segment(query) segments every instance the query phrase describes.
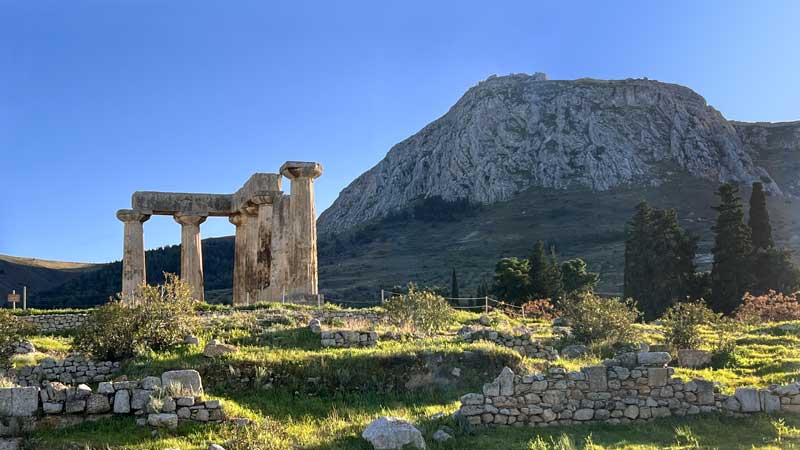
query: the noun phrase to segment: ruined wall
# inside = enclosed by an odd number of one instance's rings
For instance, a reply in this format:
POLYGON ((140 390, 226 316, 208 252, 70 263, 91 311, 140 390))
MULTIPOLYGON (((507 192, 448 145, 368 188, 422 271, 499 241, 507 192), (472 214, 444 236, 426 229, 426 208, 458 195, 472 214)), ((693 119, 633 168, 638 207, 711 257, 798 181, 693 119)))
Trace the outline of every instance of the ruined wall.
POLYGON ((586 367, 576 372, 568 372, 562 367, 551 367, 544 373, 519 376, 506 367, 493 382, 484 385, 482 393, 472 393, 462 396, 459 414, 469 425, 555 426, 591 422, 602 422, 615 424, 649 420, 657 417, 680 416, 717 412, 734 414, 783 411, 800 413, 800 383, 766 389, 740 388, 731 396, 715 392, 713 382, 700 379, 688 381, 673 377, 674 369, 665 366, 670 359, 669 354, 657 352, 627 353, 605 365, 586 367))
POLYGON ((481 340, 492 342, 498 345, 510 348, 525 356, 553 361, 559 359, 558 351, 554 348, 550 346, 546 346, 535 340, 530 333, 524 333, 516 334, 499 331, 489 328, 474 329, 469 327, 465 327, 459 333, 463 340, 469 343, 481 340))

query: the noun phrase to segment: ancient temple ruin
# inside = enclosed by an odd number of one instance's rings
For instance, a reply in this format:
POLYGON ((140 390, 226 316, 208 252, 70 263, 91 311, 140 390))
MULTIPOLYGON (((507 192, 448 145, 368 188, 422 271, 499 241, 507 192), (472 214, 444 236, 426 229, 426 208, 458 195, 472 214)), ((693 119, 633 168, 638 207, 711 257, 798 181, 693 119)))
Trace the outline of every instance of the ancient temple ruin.
POLYGON ((314 180, 323 173, 320 163, 288 161, 281 167, 280 174, 256 173, 234 194, 213 194, 158 192, 134 192, 130 209, 119 210, 116 217, 124 223, 124 242, 122 284, 122 294, 129 294, 146 281, 143 223, 153 215, 172 215, 175 221, 181 225, 181 262, 180 275, 192 288, 197 299, 204 299, 204 284, 200 227, 208 216, 226 216, 236 228, 233 285, 233 303, 237 305, 266 301, 319 302, 314 186, 314 180), (290 195, 284 194, 281 188, 282 175, 291 180, 290 195))

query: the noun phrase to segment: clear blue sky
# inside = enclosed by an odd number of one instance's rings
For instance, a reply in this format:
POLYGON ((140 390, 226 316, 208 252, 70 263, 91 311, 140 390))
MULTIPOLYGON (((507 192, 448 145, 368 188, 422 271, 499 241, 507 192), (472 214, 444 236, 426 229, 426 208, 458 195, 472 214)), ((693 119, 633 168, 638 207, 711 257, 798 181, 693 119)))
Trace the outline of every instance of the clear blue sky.
MULTIPOLYGON (((492 74, 545 71, 551 79, 646 77, 683 84, 695 89, 728 118, 752 121, 800 120, 800 1, 540 2, 401 1, 393 2, 246 2, 164 1, 0 0, 0 253, 49 259, 101 262, 121 258, 122 224, 115 219, 115 210, 128 206, 130 195, 135 189, 231 193, 252 173, 276 171, 284 160, 314 160, 323 163, 326 172, 317 182, 318 213, 327 207, 351 180, 380 160, 391 146, 446 112, 467 88, 492 74)), ((179 225, 167 217, 155 217, 144 225, 147 248, 180 242, 179 225)), ((203 237, 232 234, 233 228, 224 218, 210 218, 202 228, 203 237)))

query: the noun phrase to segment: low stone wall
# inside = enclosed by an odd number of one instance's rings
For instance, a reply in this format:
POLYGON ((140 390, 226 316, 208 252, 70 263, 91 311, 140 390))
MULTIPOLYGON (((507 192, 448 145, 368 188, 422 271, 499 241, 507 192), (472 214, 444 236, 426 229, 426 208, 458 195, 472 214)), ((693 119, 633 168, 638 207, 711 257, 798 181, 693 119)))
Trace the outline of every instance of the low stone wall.
POLYGON ((492 342, 498 345, 513 349, 524 356, 554 361, 559 359, 559 355, 557 350, 550 346, 546 346, 537 341, 535 341, 530 333, 513 334, 499 331, 489 328, 481 328, 477 329, 470 327, 465 327, 459 333, 463 340, 469 343, 482 340, 492 342))
POLYGON ((0 436, 14 436, 31 430, 38 424, 57 426, 62 423, 72 424, 82 420, 92 420, 105 415, 134 415, 139 425, 174 428, 180 420, 192 420, 202 422, 216 422, 226 419, 219 400, 200 401, 203 393, 202 381, 198 372, 194 370, 167 371, 159 377, 147 377, 139 381, 101 382, 96 392, 84 384, 72 387, 59 382, 44 382, 41 388, 35 386, 0 388, 0 436))
POLYGON ((20 386, 39 386, 42 381, 58 381, 65 384, 80 383, 87 383, 108 381, 120 367, 120 363, 111 361, 95 362, 78 355, 71 355, 60 361, 50 358, 46 358, 34 366, 27 366, 16 370, 8 369, 3 376, 15 380, 20 386))
MULTIPOLYGON (((353 320, 376 323, 383 320, 382 315, 373 310, 349 310, 327 309, 322 308, 305 310, 273 309, 240 310, 202 311, 197 314, 202 317, 224 316, 235 313, 256 314, 260 316, 270 316, 291 317, 300 321, 306 320, 310 317, 317 319, 324 323, 353 320)), ((41 333, 52 333, 68 331, 76 329, 86 321, 88 313, 60 313, 58 314, 43 314, 23 316, 18 317, 36 326, 41 333)))
POLYGON ((576 372, 568 372, 562 367, 550 367, 546 373, 519 376, 506 367, 493 382, 484 385, 482 393, 473 393, 462 396, 459 414, 471 426, 487 425, 542 426, 568 425, 595 421, 615 424, 649 420, 657 417, 682 416, 714 412, 734 414, 762 412, 800 412, 800 383, 762 390, 747 388, 737 389, 733 396, 716 393, 712 381, 696 379, 687 382, 673 376, 674 370, 665 364, 671 359, 667 353, 646 352, 628 354, 614 360, 607 361, 607 365, 586 367, 576 372))
POLYGON ((364 347, 371 347, 376 345, 379 337, 375 331, 362 331, 340 330, 333 330, 329 331, 320 331, 321 343, 323 347, 351 348, 364 347))
POLYGON ((77 328, 85 322, 88 315, 87 313, 62 313, 58 314, 23 315, 18 317, 32 324, 42 333, 54 333, 72 330, 77 328))

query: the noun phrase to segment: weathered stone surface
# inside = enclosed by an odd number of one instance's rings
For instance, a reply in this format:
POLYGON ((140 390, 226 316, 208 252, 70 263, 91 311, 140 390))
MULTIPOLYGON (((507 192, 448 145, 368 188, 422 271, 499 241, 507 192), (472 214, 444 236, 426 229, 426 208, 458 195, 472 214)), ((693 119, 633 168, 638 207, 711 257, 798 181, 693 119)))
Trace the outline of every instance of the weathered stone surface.
POLYGON ((99 382, 97 393, 102 394, 112 394, 116 391, 115 390, 112 382, 101 382, 100 384, 99 382))
POLYGON ((761 411, 761 401, 759 391, 753 388, 737 388, 735 392, 734 396, 738 401, 740 405, 740 412, 757 412, 761 411))
POLYGON ((604 391, 608 389, 607 374, 607 368, 604 366, 592 366, 582 368, 582 372, 585 373, 589 382, 589 387, 591 391, 604 391))
POLYGON ((499 385, 500 391, 500 395, 505 396, 510 396, 514 395, 514 374, 512 370, 508 367, 504 367, 496 381, 499 385))
POLYGON ((581 357, 586 355, 589 353, 589 349, 587 346, 579 344, 572 344, 574 345, 569 345, 561 349, 560 353, 563 357, 567 359, 571 359, 581 357))
POLYGON ((679 363, 682 367, 693 368, 701 368, 707 366, 711 363, 711 353, 703 350, 687 349, 682 349, 678 351, 678 359, 679 363))
POLYGON ((670 362, 671 358, 670 354, 666 352, 639 352, 637 355, 638 364, 644 366, 655 366, 660 367, 664 366, 670 362))
POLYGON ((760 395, 761 410, 767 413, 773 413, 781 411, 781 402, 779 397, 768 392, 762 391, 760 395))
POLYGON ((191 396, 203 394, 202 380, 198 371, 189 369, 191 370, 182 370, 170 371, 163 373, 161 379, 163 388, 169 391, 175 396, 182 395, 182 393, 191 394, 183 396, 191 396), (175 392, 176 389, 180 392, 175 392))
POLYGON ((0 438, 0 450, 23 450, 23 443, 22 438, 0 438))
POLYGON ((239 351, 237 347, 233 345, 221 343, 221 342, 215 339, 208 342, 204 348, 203 355, 210 358, 218 357, 230 353, 235 353, 239 351))
POLYGON ((177 428, 178 422, 178 417, 176 414, 166 413, 159 414, 149 414, 147 417, 147 421, 148 425, 155 427, 161 427, 166 428, 173 429, 177 428))
POLYGON ((10 387, 8 388, 0 388, 0 417, 27 417, 34 416, 38 410, 39 396, 39 389, 35 387, 10 387))
POLYGON ((107 413, 111 411, 111 405, 109 401, 108 396, 103 394, 92 394, 86 401, 86 410, 87 414, 100 414, 107 413))
POLYGON ((375 450, 401 450, 406 446, 419 449, 426 449, 426 445, 421 432, 412 425, 403 419, 392 417, 380 417, 369 424, 362 434, 362 438, 366 440, 372 444, 375 450))
POLYGON ((127 390, 119 390, 115 392, 113 407, 113 412, 116 414, 127 414, 131 412, 130 397, 130 392, 127 390))

